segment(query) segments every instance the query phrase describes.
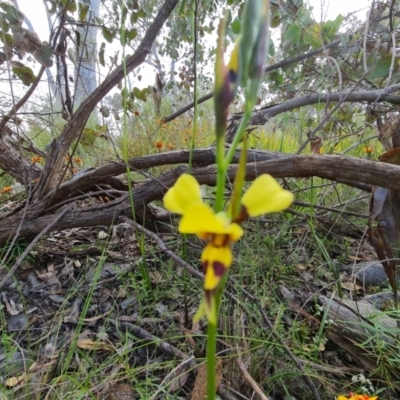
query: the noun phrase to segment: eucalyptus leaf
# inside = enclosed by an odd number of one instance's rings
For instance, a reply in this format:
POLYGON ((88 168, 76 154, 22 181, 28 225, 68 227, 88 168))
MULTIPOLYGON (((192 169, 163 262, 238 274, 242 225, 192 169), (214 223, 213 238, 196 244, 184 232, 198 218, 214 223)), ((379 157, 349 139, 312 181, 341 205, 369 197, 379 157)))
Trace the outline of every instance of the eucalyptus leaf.
POLYGON ((20 78, 23 83, 25 86, 29 86, 35 81, 36 77, 31 68, 30 68, 26 66, 21 66, 23 67, 13 67, 12 70, 15 75, 20 78))

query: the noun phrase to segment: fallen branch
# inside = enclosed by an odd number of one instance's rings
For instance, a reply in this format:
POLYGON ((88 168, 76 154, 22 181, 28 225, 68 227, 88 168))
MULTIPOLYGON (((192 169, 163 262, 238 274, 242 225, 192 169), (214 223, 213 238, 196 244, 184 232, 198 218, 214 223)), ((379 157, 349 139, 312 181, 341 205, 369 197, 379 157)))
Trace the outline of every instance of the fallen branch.
MULTIPOLYGON (((284 158, 247 164, 246 180, 253 181, 259 174, 268 173, 277 178, 294 177, 298 178, 319 177, 358 187, 357 182, 364 184, 369 188, 373 185, 384 187, 394 190, 400 190, 400 166, 342 156, 307 155, 309 156, 289 156, 284 158)), ((66 214, 53 228, 54 230, 85 226, 108 225, 116 224, 120 215, 132 216, 132 206, 128 195, 124 195, 119 198, 101 206, 75 210, 66 214)), ((187 172, 186 166, 180 166, 171 171, 161 175, 158 179, 147 182, 134 188, 133 193, 134 204, 139 220, 143 219, 141 215, 144 206, 156 200, 160 200, 168 188, 172 186, 181 174, 187 172)), ((33 237, 53 220, 53 215, 38 215, 41 205, 40 203, 35 205, 27 212, 27 220, 21 230, 21 237, 33 237)), ((5 217, 0 227, 0 244, 6 242, 8 238, 16 232, 21 216, 21 212, 5 217)), ((200 168, 193 168, 192 173, 201 184, 215 187, 216 179, 216 170, 215 166, 200 168)), ((236 166, 231 166, 228 171, 228 180, 233 181, 236 171, 236 166)))

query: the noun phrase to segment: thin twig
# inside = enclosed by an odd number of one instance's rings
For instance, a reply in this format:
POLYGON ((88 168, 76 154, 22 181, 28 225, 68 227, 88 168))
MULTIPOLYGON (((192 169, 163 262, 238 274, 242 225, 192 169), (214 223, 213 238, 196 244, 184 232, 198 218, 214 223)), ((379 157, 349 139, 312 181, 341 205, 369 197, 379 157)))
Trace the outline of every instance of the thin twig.
POLYGON ((75 203, 68 206, 58 214, 55 217, 32 241, 22 254, 15 263, 4 278, 0 283, 0 289, 15 272, 27 255, 33 248, 40 239, 60 220, 66 213, 72 209, 75 203))
POLYGON ((254 380, 248 372, 245 366, 241 360, 237 359, 236 362, 240 370, 244 377, 251 387, 261 400, 272 400, 267 396, 265 395, 259 386, 254 380))

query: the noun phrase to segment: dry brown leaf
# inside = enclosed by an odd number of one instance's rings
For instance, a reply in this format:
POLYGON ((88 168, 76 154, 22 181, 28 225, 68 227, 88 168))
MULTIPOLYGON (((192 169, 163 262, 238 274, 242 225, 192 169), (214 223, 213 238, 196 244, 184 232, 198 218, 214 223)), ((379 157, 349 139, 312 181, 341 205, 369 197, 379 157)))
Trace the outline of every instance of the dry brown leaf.
POLYGON ((187 363, 183 363, 177 367, 169 377, 167 381, 163 382, 166 383, 171 382, 171 383, 169 387, 169 391, 172 392, 176 391, 183 387, 186 383, 189 377, 189 372, 187 371, 188 367, 187 363))
POLYGON ((82 340, 78 340, 77 345, 79 348, 87 350, 98 350, 113 351, 113 347, 103 342, 94 341, 90 339, 80 339, 82 340))
POLYGON ((343 288, 350 291, 360 291, 364 288, 363 287, 351 281, 347 281, 349 282, 342 282, 341 284, 342 288, 343 288))
POLYGON ((362 261, 363 259, 364 258, 356 256, 350 255, 349 254, 348 258, 353 261, 362 261))
POLYGON ((203 400, 206 398, 207 390, 207 371, 205 363, 198 368, 198 370, 197 375, 195 380, 194 385, 192 392, 191 400, 203 400))
POLYGON ((5 386, 9 387, 13 387, 17 385, 24 380, 27 376, 28 375, 24 374, 17 377, 12 377, 6 380, 5 382, 5 386))
POLYGON ((115 384, 111 386, 110 386, 105 395, 104 400, 129 400, 133 399, 135 394, 134 390, 130 385, 126 384, 115 384))
POLYGON ((315 154, 319 154, 322 147, 322 141, 321 137, 316 137, 311 139, 310 140, 310 148, 312 153, 315 154))
MULTIPOLYGON (((191 400, 203 400, 206 398, 207 390, 207 369, 205 363, 198 368, 198 371, 193 388, 191 400)), ((216 390, 222 379, 222 360, 217 358, 215 372, 216 390)))

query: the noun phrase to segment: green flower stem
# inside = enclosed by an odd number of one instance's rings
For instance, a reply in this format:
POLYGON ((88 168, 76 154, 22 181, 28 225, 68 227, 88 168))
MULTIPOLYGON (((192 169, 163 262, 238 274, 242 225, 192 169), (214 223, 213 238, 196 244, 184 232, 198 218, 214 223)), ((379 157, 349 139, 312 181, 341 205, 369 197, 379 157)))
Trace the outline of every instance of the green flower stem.
MULTIPOLYGON (((215 375, 216 355, 216 348, 217 326, 210 323, 208 323, 207 338, 207 400, 214 400, 217 388, 216 383, 215 375)), ((227 274, 225 274, 220 283, 215 293, 216 311, 218 315, 221 302, 227 278, 227 274)))
POLYGON ((228 152, 224 160, 224 166, 225 172, 232 161, 238 146, 241 140, 246 129, 247 125, 251 118, 254 101, 246 100, 246 104, 245 111, 237 131, 228 152))
POLYGON ((226 167, 224 162, 225 154, 225 135, 217 135, 216 148, 217 173, 217 178, 216 195, 215 208, 217 213, 223 210, 224 200, 224 191, 226 176, 226 167))
POLYGON ((243 141, 242 152, 241 152, 239 164, 237 169, 235 178, 233 191, 229 208, 230 212, 229 213, 231 220, 235 220, 240 213, 242 192, 243 184, 245 179, 247 158, 247 135, 244 135, 243 141))
POLYGON ((207 365, 206 363, 207 369, 207 400, 214 400, 215 398, 216 389, 215 368, 215 363, 216 359, 215 355, 216 351, 216 340, 217 328, 215 324, 208 323, 207 336, 207 365))

